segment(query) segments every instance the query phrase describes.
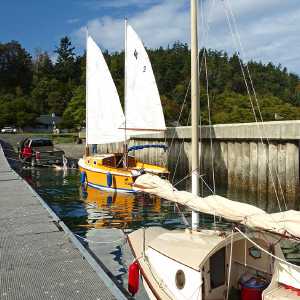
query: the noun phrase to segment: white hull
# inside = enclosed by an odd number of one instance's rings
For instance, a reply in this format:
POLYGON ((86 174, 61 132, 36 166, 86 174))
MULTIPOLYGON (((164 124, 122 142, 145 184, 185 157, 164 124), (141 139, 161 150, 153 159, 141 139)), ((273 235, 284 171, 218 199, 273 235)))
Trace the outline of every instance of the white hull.
MULTIPOLYGON (((145 230, 141 229, 129 234, 129 243, 139 264, 144 285, 150 299, 164 299, 181 300, 185 299, 198 300, 214 300, 225 299, 226 294, 240 288, 239 281, 246 276, 257 276, 258 272, 267 282, 262 296, 263 300, 276 299, 299 299, 295 290, 286 290, 284 283, 300 282, 300 270, 288 268, 288 272, 283 272, 283 266, 266 253, 253 248, 253 244, 247 240, 240 233, 222 232, 207 230, 200 232, 192 232, 181 230, 170 231, 165 229, 156 227, 145 230), (184 281, 179 275, 181 271, 184 275, 184 281), (232 242, 232 254, 231 251, 231 240, 232 242), (259 253, 259 257, 254 256, 259 253), (229 291, 227 287, 229 281, 229 291), (282 298, 283 293, 286 298, 282 298)), ((275 256, 284 261, 283 255, 278 243, 278 238, 268 234, 254 233, 251 239, 268 252, 269 244, 273 244, 275 248, 275 256)))

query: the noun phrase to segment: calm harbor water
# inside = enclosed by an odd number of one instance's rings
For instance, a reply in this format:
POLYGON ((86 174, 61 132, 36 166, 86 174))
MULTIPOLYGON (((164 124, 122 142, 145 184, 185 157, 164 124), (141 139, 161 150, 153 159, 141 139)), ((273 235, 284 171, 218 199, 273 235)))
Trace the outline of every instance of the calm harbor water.
POLYGON ((82 233, 90 230, 94 228, 98 229, 103 228, 115 228, 131 230, 143 227, 159 225, 170 227, 176 227, 182 225, 180 213, 174 209, 174 205, 167 201, 164 201, 158 198, 141 194, 135 195, 131 194, 107 192, 102 191, 88 187, 85 190, 80 184, 78 170, 69 170, 65 171, 45 168, 37 168, 35 169, 23 169, 21 173, 23 177, 41 196, 63 221, 75 232, 82 233))
MULTIPOLYGON (((80 185, 79 170, 69 170, 65 171, 46 168, 20 169, 21 175, 41 196, 56 213, 61 218, 86 246, 106 267, 119 284, 126 288, 127 284, 127 269, 132 260, 129 248, 125 248, 122 240, 123 232, 127 233, 137 228, 153 226, 162 226, 170 228, 185 227, 182 217, 182 213, 189 219, 190 215, 188 211, 178 211, 172 203, 158 198, 141 194, 137 195, 118 193, 111 193, 89 188, 85 189, 80 185), (100 243, 104 241, 119 241, 119 243, 100 243)), ((276 199, 269 197, 267 202, 258 202, 255 196, 248 193, 238 194, 220 188, 218 194, 229 197, 234 200, 250 203, 269 211, 276 211, 276 199)), ((300 256, 297 245, 287 245, 289 255, 293 257, 292 261, 298 263, 300 256)), ((212 217, 203 215, 200 219, 203 227, 210 227, 213 221, 212 217)), ((143 287, 135 299, 147 299, 143 287)), ((218 226, 231 226, 222 221, 218 226)))

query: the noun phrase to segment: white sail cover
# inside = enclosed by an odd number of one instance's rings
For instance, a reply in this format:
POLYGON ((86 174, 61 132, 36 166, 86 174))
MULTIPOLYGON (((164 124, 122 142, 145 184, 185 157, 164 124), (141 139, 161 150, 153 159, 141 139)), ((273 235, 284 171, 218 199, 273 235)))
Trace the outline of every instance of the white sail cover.
POLYGON ((147 131, 165 130, 166 128, 161 102, 158 90, 152 68, 149 58, 141 40, 131 26, 127 24, 126 61, 126 103, 125 107, 126 125, 130 135, 143 134, 147 131), (145 131, 132 131, 132 129, 141 129, 145 131))
POLYGON ((265 230, 292 237, 300 238, 300 212, 298 211, 291 210, 279 213, 268 214, 263 210, 251 205, 230 200, 221 196, 213 195, 203 198, 196 196, 191 193, 184 191, 178 191, 172 186, 170 182, 155 175, 145 174, 137 178, 134 185, 134 188, 139 191, 150 193, 165 199, 188 207, 195 211, 201 212, 222 217, 231 221, 238 222, 252 228, 265 230))
POLYGON ((117 90, 114 83, 102 53, 100 49, 94 41, 89 35, 87 41, 87 54, 86 77, 86 128, 87 144, 103 144, 124 141, 124 130, 119 129, 124 123, 124 116, 117 90))

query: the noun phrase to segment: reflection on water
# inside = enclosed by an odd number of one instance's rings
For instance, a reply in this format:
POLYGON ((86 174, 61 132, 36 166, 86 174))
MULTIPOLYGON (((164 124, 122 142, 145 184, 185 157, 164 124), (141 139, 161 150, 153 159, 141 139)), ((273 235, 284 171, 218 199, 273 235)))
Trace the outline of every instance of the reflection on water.
MULTIPOLYGON (((42 168, 40 169, 26 169, 21 171, 21 175, 29 182, 56 213, 69 227, 73 232, 86 239, 81 241, 96 255, 120 284, 125 287, 127 283, 127 266, 133 260, 128 246, 121 242, 100 244, 105 239, 109 241, 122 239, 124 230, 128 232, 137 228, 159 225, 171 228, 184 226, 180 213, 171 203, 152 196, 105 192, 88 187, 84 189, 80 184, 78 170, 59 170, 42 168)), ((218 187, 217 194, 239 201, 253 204, 268 211, 278 211, 277 200, 267 196, 267 201, 257 201, 257 197, 248 193, 238 193, 218 187)), ((292 262, 300 263, 300 254, 299 247, 286 242, 283 246, 286 257, 292 262)), ((212 216, 201 215, 200 220, 203 227, 210 227, 214 221, 212 216)), ((136 299, 147 299, 142 289, 136 299)), ((218 226, 227 227, 229 224, 217 219, 218 226)), ((204 186, 202 191, 205 196, 210 193, 204 186)), ((189 212, 183 212, 189 217, 189 212)))
MULTIPOLYGON (((171 228, 183 226, 180 212, 174 209, 174 205, 167 201, 163 201, 156 197, 148 196, 141 194, 136 195, 132 194, 105 192, 88 187, 85 189, 80 185, 79 172, 75 170, 69 170, 65 172, 61 170, 49 169, 28 169, 22 170, 21 174, 35 189, 48 204, 79 238, 80 240, 109 273, 120 285, 126 289, 127 283, 127 269, 133 258, 128 245, 124 240, 124 231, 128 232, 137 228, 150 226, 161 225, 171 228)), ((135 297, 135 299, 148 299, 146 294, 141 284, 139 293, 135 297)))
POLYGON ((180 214, 181 213, 174 209, 174 205, 168 201, 164 201, 156 197, 142 194, 135 194, 108 192, 95 189, 89 187, 85 188, 79 184, 79 173, 75 170, 64 171, 60 170, 40 168, 41 169, 26 169, 22 171, 22 175, 37 191, 48 204, 73 231, 80 233, 86 232, 93 228, 110 228, 129 229, 131 230, 145 226, 161 225, 169 227, 177 227, 182 225, 180 214))
MULTIPOLYGON (((44 168, 26 169, 21 171, 22 175, 37 191, 48 204, 71 229, 77 233, 84 234, 93 228, 116 228, 129 230, 156 225, 161 225, 169 227, 174 227, 183 226, 180 212, 174 208, 173 204, 155 197, 143 194, 133 194, 106 192, 88 187, 85 190, 80 184, 78 171, 70 169, 66 171, 44 168)), ((223 188, 219 184, 216 193, 236 201, 249 203, 257 206, 269 212, 279 211, 276 198, 269 196, 266 201, 258 201, 256 195, 247 192, 239 193, 223 188)), ((212 218, 208 216, 202 216, 202 222, 205 227, 212 222, 212 218)), ((212 193, 203 183, 201 189, 204 196, 212 193)), ((177 187, 182 190, 183 185, 187 185, 188 180, 177 187)), ((297 207, 291 207, 290 208, 297 209, 297 207)))

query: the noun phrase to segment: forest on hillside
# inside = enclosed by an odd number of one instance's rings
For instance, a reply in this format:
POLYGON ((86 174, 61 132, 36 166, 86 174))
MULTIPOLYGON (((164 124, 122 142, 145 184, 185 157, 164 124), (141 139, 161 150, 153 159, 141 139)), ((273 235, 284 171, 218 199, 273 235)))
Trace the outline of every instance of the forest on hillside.
MULTIPOLYGON (((27 125, 34 125, 36 117, 42 114, 55 114, 64 118, 61 127, 75 129, 85 125, 85 55, 76 55, 74 47, 68 37, 63 37, 55 50, 58 59, 53 63, 48 53, 39 50, 33 58, 25 48, 18 42, 0 43, 0 127, 12 125, 22 128, 27 125)), ((291 119, 300 119, 300 80, 298 75, 288 72, 286 68, 269 63, 267 64, 251 61, 247 63, 242 62, 242 66, 248 68, 252 77, 251 83, 246 68, 245 75, 248 81, 246 86, 241 69, 241 62, 236 54, 230 56, 224 52, 210 49, 204 51, 200 50, 200 94, 201 120, 203 124, 207 124, 209 119, 207 100, 207 89, 208 91, 212 123, 254 122, 253 108, 257 113, 257 105, 252 106, 249 100, 247 89, 251 90, 252 82, 258 98, 263 119, 267 121, 278 119, 286 120, 291 119), (206 54, 207 70, 207 79, 203 61, 204 53, 206 54)), ((151 61, 157 82, 162 102, 167 125, 172 125, 176 124, 184 99, 187 99, 180 122, 181 126, 189 123, 189 112, 190 97, 189 93, 190 73, 190 51, 186 44, 177 42, 167 48, 147 49, 151 61)), ((124 52, 109 53, 105 50, 104 55, 118 90, 122 102, 124 94, 124 52)))

